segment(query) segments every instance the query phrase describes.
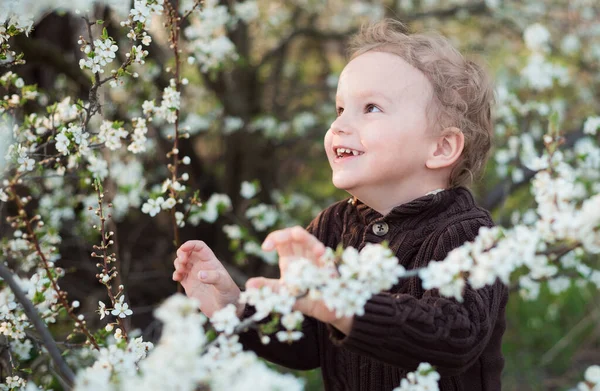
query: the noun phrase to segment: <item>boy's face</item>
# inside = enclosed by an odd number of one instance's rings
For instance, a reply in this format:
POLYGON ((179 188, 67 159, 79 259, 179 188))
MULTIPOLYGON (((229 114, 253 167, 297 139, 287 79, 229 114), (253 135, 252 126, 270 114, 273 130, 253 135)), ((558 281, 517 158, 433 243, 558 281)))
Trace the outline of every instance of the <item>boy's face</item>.
POLYGON ((333 172, 332 179, 334 185, 365 201, 372 199, 380 199, 388 192, 415 191, 414 186, 422 187, 423 175, 427 175, 425 162, 432 145, 433 135, 428 129, 426 110, 432 94, 431 84, 421 72, 396 55, 384 52, 368 52, 353 59, 344 69, 339 80, 336 101, 338 116, 326 134, 324 142, 327 156, 333 172), (338 157, 338 148, 354 150, 349 154, 344 153, 343 157, 338 157))

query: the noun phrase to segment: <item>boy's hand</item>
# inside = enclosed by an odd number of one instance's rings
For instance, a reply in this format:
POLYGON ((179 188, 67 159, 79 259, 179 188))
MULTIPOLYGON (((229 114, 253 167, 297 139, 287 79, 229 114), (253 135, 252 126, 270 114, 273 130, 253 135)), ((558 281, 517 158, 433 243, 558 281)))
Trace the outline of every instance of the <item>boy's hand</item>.
MULTIPOLYGON (((353 317, 346 317, 340 318, 336 317, 335 311, 329 310, 322 300, 314 300, 304 297, 296 300, 292 310, 301 311, 304 315, 312 317, 322 322, 331 324, 346 335, 348 335, 351 329, 353 321, 353 317)), ((270 287, 272 291, 277 292, 282 284, 282 279, 273 279, 261 277, 256 277, 248 280, 246 284, 246 288, 255 288, 257 289, 266 286, 270 287)))
POLYGON ((320 257, 325 253, 325 246, 314 236, 300 226, 279 230, 273 232, 268 235, 262 245, 262 249, 266 251, 277 250, 279 257, 279 263, 281 278, 283 278, 289 262, 299 258, 305 258, 318 265, 320 257))
POLYGON ((177 257, 174 262, 175 268, 173 275, 173 280, 178 281, 182 284, 188 297, 200 300, 200 310, 210 318, 215 312, 230 304, 236 305, 238 309, 238 316, 241 316, 244 306, 238 303, 240 290, 224 267, 209 247, 203 241, 194 240, 183 243, 177 251, 177 257))
MULTIPOLYGON (((314 236, 301 227, 296 227, 275 231, 268 235, 262 245, 263 250, 268 251, 276 249, 279 256, 279 263, 281 275, 280 279, 270 279, 261 277, 249 279, 245 286, 248 288, 259 288, 263 286, 269 286, 273 291, 277 291, 285 275, 286 270, 290 262, 302 257, 310 260, 314 263, 318 265, 321 257, 325 252, 325 246, 314 236)), ((304 315, 312 317, 326 323, 330 323, 345 333, 349 333, 352 322, 352 318, 337 318, 334 311, 329 310, 322 300, 313 300, 305 297, 296 301, 293 309, 303 313, 304 315)))

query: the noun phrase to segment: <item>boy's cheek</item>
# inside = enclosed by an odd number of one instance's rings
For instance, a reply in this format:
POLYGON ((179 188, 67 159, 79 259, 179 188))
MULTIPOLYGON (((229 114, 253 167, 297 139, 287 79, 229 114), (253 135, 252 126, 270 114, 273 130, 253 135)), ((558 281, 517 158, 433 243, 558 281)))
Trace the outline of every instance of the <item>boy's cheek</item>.
POLYGON ((331 148, 331 137, 332 139, 331 129, 329 129, 326 133, 324 137, 324 147, 328 155, 331 148))

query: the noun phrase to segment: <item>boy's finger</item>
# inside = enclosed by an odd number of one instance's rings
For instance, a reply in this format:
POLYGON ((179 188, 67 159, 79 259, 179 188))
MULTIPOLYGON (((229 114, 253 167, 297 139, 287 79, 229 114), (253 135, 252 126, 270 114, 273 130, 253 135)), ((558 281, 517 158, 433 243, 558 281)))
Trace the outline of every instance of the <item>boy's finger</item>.
POLYGON ((270 251, 276 249, 280 256, 289 256, 294 254, 291 241, 292 241, 289 229, 285 229, 281 230, 275 231, 269 234, 263 243, 262 248, 265 251, 270 251))
POLYGON ((185 251, 184 251, 180 248, 179 248, 176 253, 178 259, 179 258, 181 260, 187 261, 189 254, 189 252, 185 251))
POLYGON ((313 247, 312 252, 313 250, 313 255, 318 259, 322 257, 325 253, 326 248, 324 244, 320 242, 313 247))
POLYGON ((178 256, 180 252, 184 253, 199 252, 205 251, 210 249, 206 243, 200 240, 189 240, 182 244, 177 251, 178 256))
POLYGON ((205 270, 198 272, 197 277, 201 282, 207 284, 215 286, 216 289, 223 290, 229 287, 227 285, 228 280, 224 274, 224 272, 219 270, 205 270))
POLYGON ((275 292, 279 291, 280 284, 280 280, 276 279, 272 279, 263 277, 254 277, 256 278, 251 278, 247 280, 246 285, 246 289, 258 289, 265 286, 269 287, 275 292))
POLYGON ((178 270, 184 268, 185 264, 186 265, 182 260, 182 259, 178 257, 178 258, 175 259, 174 264, 175 269, 178 270))
POLYGON ((268 251, 272 250, 283 243, 291 241, 290 228, 274 231, 267 235, 261 247, 263 250, 268 251))
POLYGON ((176 268, 184 272, 185 272, 189 271, 192 267, 193 266, 192 263, 185 261, 180 259, 178 263, 178 268, 176 265, 176 268))
POLYGON ((275 249, 280 239, 279 239, 283 230, 278 230, 270 233, 267 236, 263 242, 261 246, 261 248, 265 251, 271 251, 275 249))
POLYGON ((175 281, 182 281, 184 279, 185 275, 186 274, 181 272, 177 270, 173 273, 172 279, 175 281))
POLYGON ((303 228, 299 226, 291 228, 291 235, 294 243, 298 243, 297 247, 297 251, 303 251, 298 253, 309 259, 314 259, 315 256, 320 257, 324 253, 325 247, 315 236, 311 234, 303 228))

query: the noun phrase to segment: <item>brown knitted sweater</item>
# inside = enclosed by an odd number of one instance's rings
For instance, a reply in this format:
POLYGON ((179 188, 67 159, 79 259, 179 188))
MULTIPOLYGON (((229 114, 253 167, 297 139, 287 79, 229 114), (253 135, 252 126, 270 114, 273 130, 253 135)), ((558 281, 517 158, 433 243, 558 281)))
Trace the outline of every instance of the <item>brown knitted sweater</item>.
MULTIPOLYGON (((304 338, 291 344, 280 343, 274 340, 268 345, 262 345, 256 332, 251 330, 241 335, 242 345, 268 360, 293 369, 310 369, 321 367, 325 390, 391 390, 398 386, 408 371, 415 370, 420 362, 427 362, 436 367, 441 376, 440 389, 444 391, 457 390, 471 391, 482 390, 501 390, 500 379, 504 362, 501 350, 501 340, 505 327, 505 307, 508 295, 506 287, 500 282, 479 290, 473 290, 467 286, 462 303, 440 296, 436 290, 424 291, 417 277, 409 280, 403 280, 391 290, 374 296, 366 303, 364 316, 355 316, 350 334, 346 336, 330 325, 306 317, 303 325, 304 338)), ((475 238, 480 227, 494 225, 489 213, 476 205, 471 193, 466 188, 455 188, 416 199, 393 209, 388 215, 384 216, 359 201, 354 205, 346 201, 338 202, 320 213, 307 229, 327 246, 335 249, 339 243, 361 249, 368 243, 380 243, 386 240, 402 265, 409 269, 425 266, 431 260, 443 260, 449 251, 475 238), (376 235, 372 225, 387 222, 388 232, 384 235, 376 235)), ((248 316, 254 311, 248 307, 244 316, 248 316)))

